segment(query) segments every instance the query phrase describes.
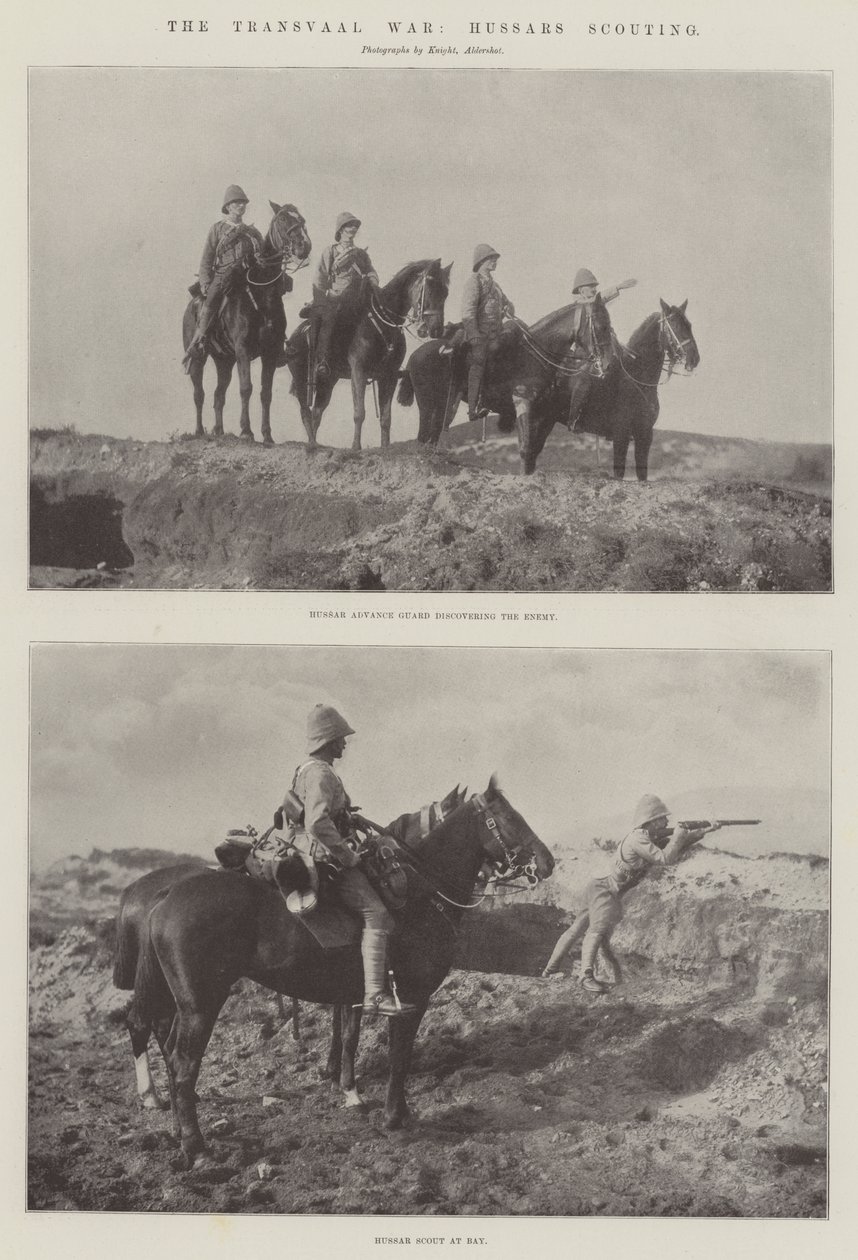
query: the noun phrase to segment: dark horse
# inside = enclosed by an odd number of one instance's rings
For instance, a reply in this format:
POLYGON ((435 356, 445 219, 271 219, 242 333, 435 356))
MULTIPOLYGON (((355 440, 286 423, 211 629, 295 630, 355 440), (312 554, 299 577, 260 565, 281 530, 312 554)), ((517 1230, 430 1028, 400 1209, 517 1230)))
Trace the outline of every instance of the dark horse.
POLYGON ((352 450, 361 450, 361 432, 365 417, 365 390, 371 378, 376 382, 382 447, 390 444, 391 406, 400 366, 405 354, 404 326, 411 324, 418 336, 437 336, 442 329, 451 265, 442 269, 440 259, 412 262, 398 272, 388 284, 371 292, 364 312, 355 323, 344 319, 334 338, 332 378, 315 386, 308 381, 309 359, 309 324, 302 324, 289 340, 289 365, 292 376, 292 392, 298 400, 309 446, 316 448, 318 430, 337 380, 351 378, 355 426, 352 450))
MULTIPOLYGON (((679 306, 670 306, 661 300, 660 311, 653 313, 634 331, 626 347, 615 339, 616 355, 605 376, 593 382, 576 428, 608 438, 613 442, 613 470, 616 478, 624 479, 629 442, 634 441, 636 473, 639 481, 647 481, 649 454, 653 430, 659 414, 658 386, 665 370, 668 378, 678 369, 690 374, 699 365, 700 355, 686 313, 687 300, 679 306)), ((520 442, 527 455, 525 471, 532 471, 551 429, 557 421, 564 424, 569 406, 569 390, 559 378, 553 389, 530 406, 517 406, 520 442)))
MULTIPOLYGON (((504 325, 497 350, 489 360, 483 390, 484 400, 499 412, 499 430, 507 433, 518 423, 520 449, 525 472, 532 472, 536 461, 530 462, 530 445, 522 436, 528 432, 518 419, 520 408, 528 414, 545 406, 558 380, 584 375, 602 378, 614 354, 610 332, 610 321, 601 302, 593 308, 592 317, 581 322, 574 349, 570 352, 570 342, 578 308, 575 304, 556 310, 530 327, 517 320, 504 325)), ((412 355, 399 390, 398 401, 407 407, 416 398, 419 410, 418 442, 437 446, 444 429, 448 427, 467 389, 467 362, 461 351, 442 353, 450 347, 439 340, 418 348, 412 355)))
MULTIPOLYGON (((200 858, 149 872, 126 887, 121 895, 117 917, 113 977, 114 986, 121 990, 134 990, 137 969, 148 935, 148 917, 155 906, 179 881, 212 869, 200 858)), ((136 1001, 132 1001, 125 1018, 134 1057, 138 1101, 145 1109, 159 1109, 164 1106, 155 1088, 148 1056, 148 1045, 152 1029, 147 1019, 141 1017, 136 1001)), ((403 843, 411 844, 424 837, 464 800, 466 792, 457 786, 440 801, 425 806, 419 811, 399 816, 385 830, 403 843)), ((297 1030, 297 1003, 293 1000, 293 1037, 297 1030)), ((340 1021, 335 1011, 335 1045, 339 1038, 340 1021)), ((352 1049, 351 1086, 343 1086, 348 1091, 353 1085, 353 1053, 352 1049)), ((340 1046, 336 1056, 343 1054, 340 1046)))
MULTIPOLYGON (((206 436, 202 418, 204 399, 203 376, 206 357, 211 356, 215 363, 218 378, 214 396, 215 425, 212 432, 215 437, 223 436, 223 410, 234 364, 238 368, 241 404, 240 436, 253 440, 249 414, 249 402, 252 392, 250 363, 258 356, 261 360, 262 437, 265 445, 273 445, 270 426, 270 409, 274 371, 283 352, 286 324, 281 293, 292 289, 292 279, 287 273, 305 265, 312 247, 303 217, 293 205, 279 205, 270 201, 274 216, 265 239, 261 262, 248 266, 246 285, 235 284, 227 296, 223 309, 213 325, 207 353, 193 359, 189 369, 196 409, 196 437, 206 436)), ((194 334, 202 299, 195 296, 186 309, 183 322, 183 339, 186 352, 194 334)))
MULTIPOLYGON (((135 997, 142 1017, 149 1019, 165 1058, 175 1127, 187 1167, 205 1147, 197 1116, 195 1086, 213 1026, 233 984, 242 976, 301 1000, 350 1006, 362 1001, 363 977, 358 945, 324 952, 301 922, 287 912, 276 889, 241 874, 226 872, 206 872, 178 881, 149 914, 149 938, 138 970, 135 997)), ((468 904, 479 872, 487 862, 506 876, 521 873, 538 880, 549 876, 555 863, 550 853, 500 791, 493 777, 485 793, 470 798, 413 847, 407 860, 408 894, 399 932, 391 939, 390 960, 401 997, 417 1009, 389 1022, 389 1078, 384 1113, 385 1127, 400 1127, 407 1114, 405 1088, 415 1037, 430 997, 452 967, 456 921, 468 904)))

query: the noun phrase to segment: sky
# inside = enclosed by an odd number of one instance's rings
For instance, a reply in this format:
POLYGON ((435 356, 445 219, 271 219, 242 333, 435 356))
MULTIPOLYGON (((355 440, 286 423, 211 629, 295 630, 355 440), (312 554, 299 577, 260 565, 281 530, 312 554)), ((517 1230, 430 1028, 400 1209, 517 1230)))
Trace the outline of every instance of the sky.
MULTIPOLYGON (((434 256, 454 264, 448 316, 457 319, 475 244, 486 241, 502 254, 495 277, 528 323, 568 302, 576 269, 587 265, 603 284, 637 278, 612 307, 614 326, 624 340, 659 304, 686 300, 702 358, 698 372, 661 388, 661 427, 769 440, 828 442, 831 438, 830 76, 820 73, 362 70, 122 67, 32 69, 30 79, 31 425, 154 440, 193 429, 191 387, 181 370, 181 318, 208 228, 218 218, 224 187, 238 181, 250 197, 247 220, 267 228, 270 200, 295 203, 306 217, 315 259, 332 237, 336 215, 345 208, 364 220, 358 242, 367 247, 383 282, 411 260, 434 256)), ((275 441, 304 439, 285 369, 276 376, 272 417, 275 441)), ((351 442, 349 387, 340 383, 319 437, 333 446, 351 442)), ((310 289, 312 266, 299 273, 285 310, 291 328, 310 289)), ((416 413, 394 407, 393 439, 416 436, 416 413)), ((226 409, 227 430, 237 432, 239 400, 234 382, 226 409)), ((364 445, 378 444, 378 426, 370 403, 364 445)), ((207 381, 206 427, 210 429, 213 380, 207 381)), ((260 429, 258 395, 251 401, 253 429, 260 429)))
POLYGON ((355 803, 380 824, 446 794, 457 783, 482 791, 495 770, 509 798, 549 847, 596 834, 604 817, 629 816, 644 791, 693 810, 713 786, 739 788, 744 811, 777 791, 829 794, 829 664, 826 652, 662 651, 251 646, 244 647, 42 644, 31 649, 30 857, 34 868, 89 850, 155 846, 210 856, 228 829, 251 823, 263 830, 305 755, 305 716, 316 703, 333 703, 356 729, 338 769, 355 803))

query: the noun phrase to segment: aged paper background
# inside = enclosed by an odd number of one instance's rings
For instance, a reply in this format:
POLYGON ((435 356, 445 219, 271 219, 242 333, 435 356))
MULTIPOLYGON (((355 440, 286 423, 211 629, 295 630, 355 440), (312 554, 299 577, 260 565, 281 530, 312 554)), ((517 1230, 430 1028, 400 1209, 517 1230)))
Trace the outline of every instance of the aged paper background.
MULTIPOLYGON (((313 0, 286 14, 261 4, 201 3, 190 13, 150 4, 67 6, 44 2, 6 12, 2 78, 7 224, 3 324, 6 459, 3 464, 3 661, 8 688, 3 740, 4 796, 10 866, 2 927, 9 1006, 5 1024, 0 1179, 4 1237, 9 1255, 122 1253, 135 1257, 180 1248, 193 1255, 242 1255, 251 1248, 283 1249, 308 1260, 342 1246, 361 1258, 390 1251, 373 1243, 376 1235, 450 1235, 444 1221, 358 1219, 302 1218, 189 1218, 25 1213, 25 1000, 28 644, 35 641, 379 643, 538 646, 817 648, 833 652, 833 918, 830 1220, 826 1222, 474 1219, 459 1224, 454 1232, 484 1238, 482 1254, 510 1258, 533 1248, 551 1257, 581 1246, 618 1254, 627 1246, 644 1255, 754 1253, 845 1255, 855 1227, 853 1129, 856 1120, 854 1056, 854 893, 856 889, 853 713, 856 700, 854 556, 855 274, 854 158, 858 101, 854 70, 858 17, 853 0, 790 0, 776 4, 670 2, 563 4, 550 0, 534 11, 506 0, 492 0, 469 12, 438 0, 381 4, 374 0, 325 5, 313 0), (397 623, 382 636, 373 625, 310 621, 309 610, 357 603, 359 597, 303 594, 65 593, 26 591, 27 67, 83 65, 387 65, 360 52, 364 43, 387 43, 386 19, 443 24, 443 39, 463 45, 470 21, 563 23, 563 36, 491 38, 504 54, 477 64, 507 67, 831 71, 834 77, 835 407, 835 596, 463 596, 443 606, 474 610, 530 609, 557 614, 551 625, 397 623), (361 24, 364 33, 353 37, 234 34, 231 22, 309 19, 361 24), (589 23, 691 23, 699 34, 659 37, 587 35, 589 23), (207 21, 206 33, 170 33, 169 21, 207 21)), ((434 596, 374 595, 372 606, 433 608, 434 596)), ((678 121, 662 143, 694 145, 678 121)), ((437 1255, 444 1247, 423 1245, 393 1250, 437 1255)), ((57 188, 58 198, 86 197, 86 188, 57 188)), ((168 220, 183 208, 155 206, 152 212, 168 220)), ((809 318, 827 321, 832 312, 818 309, 809 318)), ((724 277, 741 294, 742 277, 724 277)), ((443 66, 474 64, 446 57, 443 66)))

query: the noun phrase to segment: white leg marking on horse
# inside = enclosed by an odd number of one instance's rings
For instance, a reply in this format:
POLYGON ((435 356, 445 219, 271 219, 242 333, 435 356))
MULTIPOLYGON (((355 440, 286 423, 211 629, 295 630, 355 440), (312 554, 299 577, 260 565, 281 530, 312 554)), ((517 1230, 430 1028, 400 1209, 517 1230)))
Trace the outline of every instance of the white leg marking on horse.
POLYGON ((160 1109, 160 1101, 151 1074, 148 1052, 144 1051, 135 1061, 135 1068, 138 1097, 144 1108, 151 1109, 160 1109))
POLYGON ((365 1104, 357 1088, 344 1090, 344 1107, 361 1107, 365 1104))

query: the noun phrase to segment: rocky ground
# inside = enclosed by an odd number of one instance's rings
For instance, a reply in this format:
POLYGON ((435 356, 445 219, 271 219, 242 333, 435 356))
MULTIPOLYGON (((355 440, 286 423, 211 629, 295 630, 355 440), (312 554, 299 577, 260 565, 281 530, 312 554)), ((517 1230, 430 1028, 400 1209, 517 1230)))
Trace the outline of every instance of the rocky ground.
POLYGON ((147 869, 175 860, 171 853, 123 851, 67 860, 34 877, 31 895, 29 1202, 34 1209, 178 1212, 504 1216, 547 1215, 817 1217, 826 1215, 828 860, 779 855, 753 859, 702 849, 699 858, 634 891, 615 941, 626 967, 626 985, 600 998, 584 993, 574 973, 550 982, 534 975, 569 916, 563 905, 522 904, 473 915, 461 942, 461 961, 434 997, 419 1034, 409 1092, 414 1118, 402 1132, 386 1133, 379 1122, 385 1072, 384 1028, 365 1028, 358 1066, 366 1110, 347 1110, 317 1071, 327 1055, 327 1010, 304 1006, 297 1042, 270 995, 248 983, 237 986, 216 1027, 199 1082, 201 1122, 214 1158, 206 1169, 179 1172, 168 1114, 137 1109, 131 1053, 121 1020, 129 996, 111 989, 111 918, 121 886, 147 869))
POLYGON ((542 466, 532 478, 519 477, 516 441, 492 432, 483 444, 476 424, 451 428, 442 451, 427 457, 411 442, 397 443, 386 452, 321 449, 313 453, 295 441, 268 448, 231 439, 149 443, 51 431, 34 432, 31 443, 31 585, 39 587, 183 587, 215 589, 465 591, 802 591, 830 589, 830 450, 656 431, 650 483, 610 478, 607 448, 588 435, 553 434, 542 466))

